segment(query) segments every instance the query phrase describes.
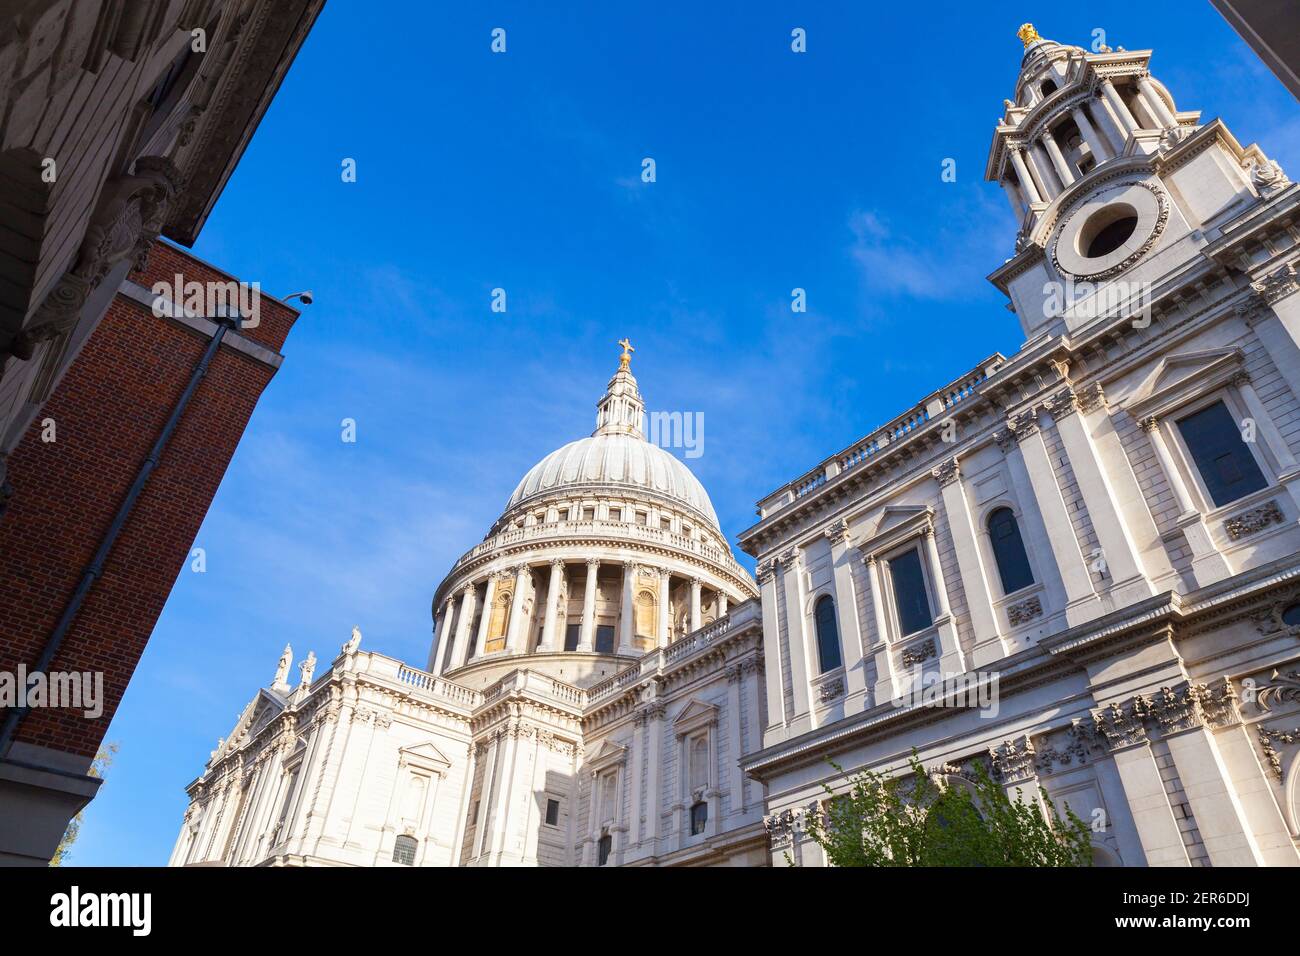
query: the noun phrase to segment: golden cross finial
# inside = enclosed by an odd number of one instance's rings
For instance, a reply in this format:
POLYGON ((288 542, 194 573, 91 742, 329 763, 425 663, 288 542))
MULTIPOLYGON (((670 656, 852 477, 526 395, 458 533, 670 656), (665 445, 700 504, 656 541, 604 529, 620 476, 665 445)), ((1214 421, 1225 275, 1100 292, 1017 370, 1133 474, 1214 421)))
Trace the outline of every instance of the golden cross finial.
POLYGON ((620 357, 620 369, 626 369, 630 367, 631 353, 636 351, 628 339, 625 337, 616 343, 621 346, 623 351, 620 357))
POLYGON ((1017 36, 1021 39, 1026 48, 1036 41, 1042 38, 1031 23, 1023 23, 1017 32, 1017 36))

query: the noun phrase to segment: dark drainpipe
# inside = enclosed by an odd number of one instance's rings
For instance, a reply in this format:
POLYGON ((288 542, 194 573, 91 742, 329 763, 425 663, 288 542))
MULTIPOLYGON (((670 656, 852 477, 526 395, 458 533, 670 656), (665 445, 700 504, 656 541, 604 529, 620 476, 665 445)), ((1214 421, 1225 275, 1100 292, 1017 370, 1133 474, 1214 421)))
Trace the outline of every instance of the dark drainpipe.
MULTIPOLYGON (((60 647, 92 586, 103 572, 104 564, 134 508, 149 478, 155 469, 181 417, 207 371, 227 331, 238 326, 240 315, 209 317, 218 325, 203 355, 193 371, 186 387, 173 409, 161 433, 144 462, 93 557, 85 569, 76 589, 49 638, 32 673, 46 671, 60 647)), ((25 703, 8 710, 0 730, 0 760, 7 753, 18 726, 30 709, 25 703)))

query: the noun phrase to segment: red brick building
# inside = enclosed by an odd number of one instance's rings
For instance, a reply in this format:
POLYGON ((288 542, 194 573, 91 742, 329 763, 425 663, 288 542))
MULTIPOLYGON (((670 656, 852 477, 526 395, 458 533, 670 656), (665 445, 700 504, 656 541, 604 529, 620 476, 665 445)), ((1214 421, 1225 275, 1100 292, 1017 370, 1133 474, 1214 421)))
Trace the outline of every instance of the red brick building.
POLYGON ((46 863, 71 817, 93 797, 99 781, 86 773, 177 577, 189 559, 193 541, 257 403, 282 361, 280 350, 299 312, 275 298, 256 292, 256 320, 226 330, 187 401, 186 393, 220 326, 192 308, 170 314, 175 300, 192 303, 181 291, 155 297, 155 283, 174 286, 178 275, 201 290, 225 287, 233 278, 175 247, 155 242, 143 271, 133 271, 121 285, 110 308, 9 459, 9 479, 17 490, 0 529, 0 674, 36 670, 53 637, 62 639, 44 671, 103 673, 103 713, 93 720, 77 708, 0 708, 0 863, 46 863), (170 418, 185 403, 152 472, 136 495, 131 491, 170 418), (100 568, 93 563, 120 514, 125 516, 100 568))

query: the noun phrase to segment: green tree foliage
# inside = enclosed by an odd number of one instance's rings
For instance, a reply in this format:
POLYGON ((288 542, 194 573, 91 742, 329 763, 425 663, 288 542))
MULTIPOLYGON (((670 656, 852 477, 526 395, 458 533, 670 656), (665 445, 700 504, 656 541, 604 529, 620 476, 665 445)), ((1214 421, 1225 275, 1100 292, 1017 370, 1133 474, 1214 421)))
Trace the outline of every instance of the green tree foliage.
POLYGON ((840 794, 825 786, 828 798, 821 809, 805 813, 804 830, 824 851, 830 863, 838 867, 869 866, 977 866, 1054 867, 1091 865, 1092 854, 1089 827, 1067 807, 1064 821, 1043 789, 1039 788, 1040 799, 1026 802, 1018 789, 1014 802, 981 764, 974 766, 971 786, 945 784, 927 771, 913 754, 909 773, 892 779, 867 770, 849 777, 849 788, 840 794))
MULTIPOLYGON (((77 839, 83 819, 83 812, 78 813, 69 823, 67 828, 48 866, 61 866, 71 858, 70 848, 77 839)), ((118 743, 109 743, 99 750, 88 772, 90 776, 102 778, 106 770, 110 765, 119 748, 118 743)))

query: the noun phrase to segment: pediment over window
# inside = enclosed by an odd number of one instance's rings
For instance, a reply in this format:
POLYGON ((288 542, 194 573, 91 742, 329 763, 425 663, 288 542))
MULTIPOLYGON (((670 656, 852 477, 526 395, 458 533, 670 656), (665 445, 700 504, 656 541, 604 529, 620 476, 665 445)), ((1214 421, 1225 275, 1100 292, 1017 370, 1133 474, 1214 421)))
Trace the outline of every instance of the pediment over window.
POLYGON ((857 545, 864 558, 888 549, 933 527, 935 513, 933 508, 927 505, 892 505, 884 509, 871 534, 857 545))
POLYGON ((403 748, 399 752, 399 762, 403 765, 410 765, 440 773, 448 769, 451 765, 451 761, 436 747, 432 741, 426 741, 419 744, 403 748))
POLYGON ((627 747, 616 743, 606 738, 599 746, 587 759, 587 768, 593 771, 598 771, 622 762, 626 759, 627 747))
POLYGON ((1140 419, 1154 415, 1159 416, 1199 395, 1222 386, 1243 370, 1244 357, 1240 348, 1202 350, 1164 357, 1123 405, 1134 417, 1140 419))
POLYGON ((673 725, 675 732, 680 735, 688 733, 706 726, 716 724, 720 711, 716 705, 698 700, 692 700, 683 709, 674 720, 673 725))

